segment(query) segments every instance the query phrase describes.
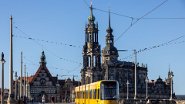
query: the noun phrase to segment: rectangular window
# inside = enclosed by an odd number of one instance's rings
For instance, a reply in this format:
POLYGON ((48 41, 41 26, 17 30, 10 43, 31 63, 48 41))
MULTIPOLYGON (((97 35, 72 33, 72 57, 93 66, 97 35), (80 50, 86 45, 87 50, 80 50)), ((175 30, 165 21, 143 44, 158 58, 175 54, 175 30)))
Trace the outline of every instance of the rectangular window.
POLYGON ((96 64, 96 56, 93 56, 93 65, 95 68, 96 64))
POLYGON ((90 94, 89 98, 92 99, 92 90, 90 90, 90 94))
POLYGON ((93 92, 93 98, 96 99, 96 89, 94 89, 93 92))
POLYGON ((99 99, 99 94, 100 96, 99 90, 98 88, 97 91, 97 99, 99 99))
POLYGON ((88 67, 92 66, 91 65, 91 58, 92 57, 88 56, 88 67))
POLYGON ((102 82, 101 85, 101 99, 104 100, 114 100, 118 99, 119 95, 118 97, 119 94, 117 86, 117 82, 102 82))
POLYGON ((89 38, 90 42, 92 42, 92 37, 90 33, 89 38))
POLYGON ((83 90, 82 92, 82 98, 84 99, 85 98, 85 94, 83 90))
POLYGON ((86 97, 88 100, 88 89, 86 92, 86 97))

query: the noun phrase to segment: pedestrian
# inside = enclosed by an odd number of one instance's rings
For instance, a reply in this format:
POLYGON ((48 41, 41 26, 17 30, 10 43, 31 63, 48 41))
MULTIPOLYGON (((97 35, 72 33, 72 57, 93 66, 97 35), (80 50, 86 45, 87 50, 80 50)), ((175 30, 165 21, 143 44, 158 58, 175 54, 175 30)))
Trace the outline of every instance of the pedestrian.
POLYGON ((45 95, 43 95, 42 98, 42 104, 45 104, 45 95))
POLYGON ((54 104, 54 97, 53 95, 51 99, 52 103, 53 104, 54 104))

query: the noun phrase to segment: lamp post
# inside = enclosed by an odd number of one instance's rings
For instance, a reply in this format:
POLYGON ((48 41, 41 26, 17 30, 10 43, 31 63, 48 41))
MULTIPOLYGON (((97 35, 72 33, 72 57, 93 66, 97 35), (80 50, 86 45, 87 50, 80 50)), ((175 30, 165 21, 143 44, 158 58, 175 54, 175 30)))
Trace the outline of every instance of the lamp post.
POLYGON ((17 72, 15 72, 15 92, 14 90, 15 94, 14 98, 15 96, 15 100, 17 100, 17 94, 18 96, 17 91, 17 72))
POLYGON ((126 85, 127 83, 127 99, 128 101, 129 91, 129 84, 130 84, 128 80, 127 81, 126 85))
MULTIPOLYGON (((22 90, 23 92, 22 87, 23 87, 22 84, 22 75, 23 63, 23 53, 21 51, 21 72, 20 76, 21 74, 20 79, 20 93, 19 91, 20 95, 20 98, 24 97, 23 96, 22 90)), ((19 100, 20 100, 20 99, 19 98, 19 100)), ((22 100, 22 99, 21 98, 21 100, 22 100)))
POLYGON ((170 77, 171 85, 170 83, 171 87, 170 100, 174 99, 173 98, 172 96, 173 92, 172 89, 173 85, 172 87, 173 81, 173 74, 171 74, 170 77))
POLYGON ((146 101, 148 98, 148 82, 149 80, 147 76, 146 77, 145 81, 146 85, 146 101))
POLYGON ((1 86, 2 84, 1 89, 2 87, 1 92, 1 104, 4 104, 4 64, 5 62, 4 57, 4 53, 2 52, 1 57, 2 69, 2 73, 1 77, 2 75, 1 80, 1 86))
MULTIPOLYGON (((135 71, 134 76, 135 80, 134 78, 135 82, 134 80, 135 84, 135 88, 134 86, 135 89, 134 98, 136 101, 137 95, 137 52, 136 49, 132 50, 133 51, 134 51, 135 60, 134 58, 135 67, 134 69, 135 71)), ((120 51, 129 51, 127 50, 117 50, 120 51)))
POLYGON ((134 99, 138 98, 137 97, 137 52, 138 51, 134 50, 135 60, 135 90, 134 99))
POLYGON ((23 97, 26 97, 26 65, 24 65, 24 89, 23 87, 24 90, 23 97))
POLYGON ((28 80, 28 73, 27 71, 26 83, 26 98, 28 98, 28 83, 29 85, 28 80))

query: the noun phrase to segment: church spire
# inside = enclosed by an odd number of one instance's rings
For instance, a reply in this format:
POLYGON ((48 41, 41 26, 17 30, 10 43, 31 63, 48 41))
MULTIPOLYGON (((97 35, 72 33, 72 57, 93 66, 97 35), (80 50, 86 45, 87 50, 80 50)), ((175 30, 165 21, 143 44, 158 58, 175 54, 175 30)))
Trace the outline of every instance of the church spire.
POLYGON ((109 28, 111 28, 110 17, 110 9, 109 12, 109 28))
POLYGON ((40 65, 45 65, 46 63, 46 58, 43 50, 40 60, 42 61, 40 61, 40 65))
POLYGON ((90 11, 90 16, 88 18, 89 21, 93 21, 94 23, 95 19, 95 16, 94 18, 93 11, 92 2, 91 0, 90 11))
POLYGON ((112 35, 113 29, 112 30, 111 25, 110 10, 109 12, 108 27, 106 30, 107 33, 106 38, 106 45, 104 49, 102 51, 102 56, 103 54, 102 61, 103 63, 107 63, 106 62, 111 60, 112 61, 117 61, 119 55, 118 54, 117 48, 114 46, 114 38, 113 33, 112 35))
POLYGON ((107 31, 106 42, 107 46, 109 43, 110 45, 114 45, 114 38, 113 33, 112 35, 113 29, 111 27, 110 12, 110 9, 109 11, 109 18, 108 23, 109 21, 108 26, 108 27, 106 31, 107 31))

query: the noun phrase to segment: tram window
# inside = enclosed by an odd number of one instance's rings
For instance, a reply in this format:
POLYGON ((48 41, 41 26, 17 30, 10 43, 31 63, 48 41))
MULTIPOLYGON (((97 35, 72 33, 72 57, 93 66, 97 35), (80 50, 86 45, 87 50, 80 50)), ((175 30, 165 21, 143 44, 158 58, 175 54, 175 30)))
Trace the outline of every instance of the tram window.
POLYGON ((78 92, 76 92, 76 98, 78 98, 78 92))
POLYGON ((88 97, 88 91, 86 91, 86 95, 85 95, 87 99, 88 97))
POLYGON ((83 91, 83 97, 81 98, 85 98, 85 91, 83 91))
POLYGON ((81 98, 81 92, 79 90, 78 94, 78 98, 81 98))
POLYGON ((82 90, 81 94, 81 98, 84 98, 84 92, 82 90))
POLYGON ((77 98, 79 98, 79 92, 77 92, 77 98))
POLYGON ((82 92, 81 95, 82 93, 81 98, 84 98, 84 92, 82 90, 82 92))
POLYGON ((99 94, 100 96, 99 92, 99 89, 97 89, 97 99, 99 99, 99 94))
POLYGON ((81 90, 80 94, 80 98, 83 98, 83 92, 81 90))
POLYGON ((92 99, 92 90, 90 90, 90 94, 89 98, 92 99))
POLYGON ((101 85, 101 99, 106 100, 110 100, 117 99, 118 98, 117 83, 115 82, 102 82, 101 85))
POLYGON ((96 90, 94 88, 93 93, 93 98, 96 99, 96 90))

